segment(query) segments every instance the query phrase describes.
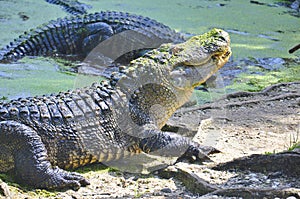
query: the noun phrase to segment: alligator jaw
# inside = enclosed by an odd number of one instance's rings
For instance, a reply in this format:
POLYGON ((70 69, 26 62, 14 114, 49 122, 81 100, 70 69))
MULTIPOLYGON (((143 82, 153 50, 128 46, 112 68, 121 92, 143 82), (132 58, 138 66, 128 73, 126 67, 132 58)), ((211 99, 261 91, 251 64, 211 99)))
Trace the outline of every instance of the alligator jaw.
POLYGON ((210 56, 209 56, 199 64, 190 65, 190 64, 183 63, 176 66, 171 73, 171 75, 173 82, 176 87, 185 87, 190 85, 194 88, 205 82, 205 81, 225 65, 231 55, 231 50, 229 46, 222 52, 224 53, 215 53, 210 56), (185 81, 181 80, 185 79, 185 81))
POLYGON ((218 53, 214 55, 212 55, 211 59, 207 61, 207 62, 200 65, 195 66, 198 76, 194 76, 193 81, 194 82, 193 87, 197 87, 198 86, 206 81, 221 68, 226 64, 229 59, 231 55, 231 50, 229 46, 228 46, 224 53, 218 53))
POLYGON ((224 50, 224 53, 222 53, 218 54, 218 53, 212 56, 212 58, 217 60, 217 69, 219 69, 225 65, 229 59, 232 53, 231 50, 232 49, 228 46, 226 50, 224 50))

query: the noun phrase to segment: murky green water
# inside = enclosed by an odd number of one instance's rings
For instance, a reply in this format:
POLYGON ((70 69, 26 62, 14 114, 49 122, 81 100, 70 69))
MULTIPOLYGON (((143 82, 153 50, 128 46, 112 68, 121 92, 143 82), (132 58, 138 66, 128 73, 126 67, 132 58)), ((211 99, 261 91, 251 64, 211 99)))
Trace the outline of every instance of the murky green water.
MULTIPOLYGON (((270 4, 270 6, 252 4, 248 1, 219 0, 171 0, 153 0, 149 1, 145 0, 134 1, 130 0, 112 0, 108 1, 102 0, 81 0, 84 4, 92 5, 92 9, 88 10, 89 13, 105 10, 109 10, 124 11, 150 17, 163 23, 178 31, 193 33, 202 33, 214 27, 222 28, 229 31, 232 39, 233 59, 239 59, 247 57, 272 57, 295 58, 300 56, 300 50, 292 55, 288 54, 289 49, 300 42, 300 22, 299 18, 290 15, 287 8, 275 6, 275 1, 267 0, 259 0, 263 3, 270 4)), ((0 64, 0 96, 11 98, 55 92, 89 84, 90 79, 62 73, 57 70, 57 64, 51 59, 40 58, 34 59, 27 58, 13 64, 0 64)), ((4 46, 17 37, 25 31, 56 18, 69 15, 58 6, 49 4, 42 0, 2 0, 0 10, 0 46, 4 46)))

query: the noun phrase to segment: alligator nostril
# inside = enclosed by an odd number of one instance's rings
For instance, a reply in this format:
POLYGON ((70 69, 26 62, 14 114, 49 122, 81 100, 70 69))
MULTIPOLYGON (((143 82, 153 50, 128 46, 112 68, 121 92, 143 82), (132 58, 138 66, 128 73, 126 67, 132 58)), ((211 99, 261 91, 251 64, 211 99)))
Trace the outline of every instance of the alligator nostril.
POLYGON ((225 58, 229 56, 230 56, 231 52, 230 51, 226 51, 228 52, 224 53, 222 57, 225 58))

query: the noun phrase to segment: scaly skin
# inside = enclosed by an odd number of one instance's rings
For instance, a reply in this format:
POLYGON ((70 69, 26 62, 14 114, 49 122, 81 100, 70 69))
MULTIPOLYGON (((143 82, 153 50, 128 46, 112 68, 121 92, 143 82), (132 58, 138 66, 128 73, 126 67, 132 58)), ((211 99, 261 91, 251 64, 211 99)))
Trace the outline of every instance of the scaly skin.
POLYGON ((76 188, 87 185, 88 181, 78 174, 65 171, 65 169, 71 169, 95 162, 108 162, 121 159, 141 152, 162 157, 190 158, 195 157, 200 160, 210 153, 214 152, 214 148, 202 146, 186 137, 169 132, 161 132, 161 128, 172 114, 189 99, 195 86, 201 84, 226 63, 231 53, 229 35, 221 30, 215 29, 201 36, 195 36, 183 43, 177 44, 165 44, 158 48, 133 61, 127 68, 114 75, 111 80, 93 84, 92 86, 71 91, 45 96, 14 100, 0 105, 0 148, 2 152, 0 156, 0 172, 12 168, 15 172, 17 181, 38 188, 54 189, 69 188, 76 188))
MULTIPOLYGON (((184 40, 183 35, 172 30, 168 27, 156 21, 146 17, 120 12, 106 11, 82 16, 70 17, 55 20, 34 29, 20 36, 0 51, 0 62, 4 63, 7 62, 16 61, 26 56, 55 56, 66 57, 77 60, 83 60, 98 44, 111 37, 129 31, 128 34, 136 34, 142 36, 140 43, 142 43, 146 40, 149 40, 144 48, 156 48, 163 43, 174 42, 181 42, 184 40)), ((112 51, 116 50, 113 46, 109 46, 112 51)), ((120 42, 116 48, 120 48, 120 42)))

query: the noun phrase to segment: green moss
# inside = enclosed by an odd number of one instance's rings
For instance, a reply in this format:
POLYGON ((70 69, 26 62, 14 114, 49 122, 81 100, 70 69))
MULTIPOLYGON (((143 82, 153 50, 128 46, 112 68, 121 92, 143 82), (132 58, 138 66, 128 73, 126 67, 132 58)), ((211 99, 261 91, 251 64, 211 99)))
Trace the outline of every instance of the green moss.
POLYGON ((264 74, 253 74, 245 73, 241 74, 236 78, 234 83, 231 85, 226 87, 227 90, 234 90, 255 91, 259 91, 270 85, 278 83, 285 82, 299 81, 300 79, 300 66, 296 65, 297 66, 292 66, 278 70, 279 71, 264 72, 264 74))
POLYGON ((198 105, 201 104, 207 103, 215 100, 220 98, 221 97, 225 94, 226 94, 224 89, 209 89, 209 91, 207 92, 199 90, 195 90, 193 94, 192 99, 196 100, 198 105))
POLYGON ((96 171, 101 173, 105 173, 111 170, 110 169, 110 168, 102 164, 93 164, 89 165, 86 166, 82 167, 81 167, 75 170, 75 171, 79 173, 84 173, 82 174, 87 173, 92 171, 96 171))
POLYGON ((216 43, 216 39, 218 39, 221 35, 222 30, 214 28, 208 32, 198 36, 198 35, 193 37, 188 40, 188 44, 196 45, 194 44, 197 43, 202 46, 211 46, 216 43))
POLYGON ((6 31, 0 31, 0 43, 2 47, 12 41, 25 31, 27 31, 51 20, 53 20, 59 17, 63 17, 66 15, 64 11, 58 7, 54 6, 50 4, 45 1, 38 2, 34 0, 28 0, 24 1, 1 1, 1 14, 0 18, 1 18, 0 22, 2 30, 6 31), (17 14, 21 12, 25 14, 24 15, 28 16, 28 20, 24 20, 17 14))
POLYGON ((12 175, 9 175, 5 173, 0 173, 0 179, 5 180, 3 181, 10 183, 8 182, 13 182, 13 180, 11 176, 12 175))
MULTIPOLYGON (((124 0, 104 1, 95 1, 83 0, 82 2, 94 5, 90 12, 96 12, 100 10, 111 10, 124 11, 139 14, 153 18, 179 31, 200 34, 208 31, 213 27, 229 30, 236 30, 242 33, 230 33, 232 42, 232 50, 235 58, 252 57, 296 57, 300 52, 293 55, 288 54, 288 49, 298 43, 300 39, 300 35, 298 29, 300 23, 298 18, 286 13, 287 8, 275 6, 274 7, 265 5, 264 6, 253 4, 248 1, 226 1, 222 0, 206 1, 200 1, 190 0, 186 1, 178 0, 167 0, 161 1, 157 0, 149 1, 145 0, 137 1, 124 0), (221 7, 220 4, 226 4, 221 7)), ((271 5, 277 2, 276 0, 260 0, 260 2, 271 5)))
POLYGON ((9 98, 5 96, 1 96, 3 97, 0 97, 0 101, 3 101, 8 99, 9 98))
POLYGON ((287 149, 289 150, 287 151, 292 151, 296 149, 300 149, 300 142, 296 143, 295 143, 287 149))
POLYGON ((143 195, 142 191, 141 193, 137 187, 134 191, 134 198, 139 198, 143 195))
POLYGON ((58 194, 56 192, 52 192, 42 189, 37 189, 33 192, 36 193, 37 196, 45 198, 50 197, 54 197, 58 194))
POLYGON ((80 75, 70 72, 59 72, 58 67, 61 65, 57 65, 52 59, 46 59, 42 58, 34 59, 25 58, 20 61, 14 64, 9 65, 5 64, 0 64, 0 71, 3 72, 6 78, 0 78, 0 94, 6 97, 2 98, 2 100, 31 96, 55 93, 62 91, 68 91, 66 90, 92 85, 90 84, 94 82, 103 80, 104 78, 94 76, 80 75))
MULTIPOLYGON (((137 1, 124 0, 102 1, 98 1, 82 0, 82 2, 93 6, 89 13, 98 12, 101 10, 112 10, 128 12, 139 14, 150 17, 171 27, 179 31, 197 34, 201 34, 208 31, 213 27, 229 30, 233 55, 234 59, 249 57, 289 57, 294 58, 300 55, 300 50, 291 55, 287 50, 300 42, 300 35, 298 29, 300 23, 298 18, 286 13, 287 8, 279 7, 264 6, 252 4, 248 1, 226 1, 222 0, 208 1, 199 1, 189 0, 184 2, 180 0, 150 1, 145 0, 137 1), (220 4, 226 4, 221 7, 220 4)), ((9 99, 24 96, 57 92, 81 86, 90 83, 89 78, 76 77, 73 73, 68 72, 62 73, 58 72, 56 63, 43 60, 33 61, 30 59, 24 59, 18 64, 6 64, 0 65, 0 72, 4 71, 12 76, 7 78, 1 76, 0 81, 0 96, 8 97, 9 99), (24 65, 35 68, 35 70, 27 70, 24 65)), ((28 1, 3 1, 0 24, 3 30, 0 34, 0 43, 3 45, 7 44, 25 31, 47 22, 52 19, 68 15, 58 6, 42 1, 26 0, 28 1), (22 12, 29 16, 29 20, 24 21, 15 13, 22 12), (46 9, 47 15, 44 14, 46 9)), ((236 80, 237 84, 231 87, 240 90, 252 90, 256 91, 273 82, 290 81, 297 78, 290 76, 286 78, 276 73, 263 78, 245 74, 236 80), (243 81, 242 77, 246 77, 243 81), (280 76, 279 80, 276 78, 280 76)), ((260 0, 266 4, 273 4, 278 1, 268 0, 260 0)))
POLYGON ((265 155, 271 155, 276 153, 275 150, 272 152, 265 152, 265 155))

